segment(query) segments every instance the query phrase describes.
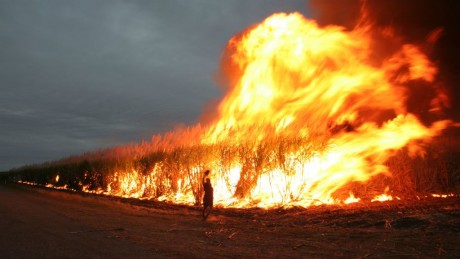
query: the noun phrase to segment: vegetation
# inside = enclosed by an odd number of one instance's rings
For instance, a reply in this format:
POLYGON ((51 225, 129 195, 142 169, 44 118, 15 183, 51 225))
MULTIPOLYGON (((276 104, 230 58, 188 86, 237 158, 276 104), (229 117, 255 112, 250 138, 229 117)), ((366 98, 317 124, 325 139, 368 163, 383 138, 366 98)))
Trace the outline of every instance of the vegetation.
MULTIPOLYGON (((195 199, 195 203, 199 205, 202 195, 201 174, 205 169, 210 168, 221 176, 228 176, 231 168, 237 164, 242 167, 241 174, 234 193, 237 198, 247 196, 260 175, 276 168, 281 168, 286 175, 293 171, 292 165, 287 162, 286 155, 290 149, 300 151, 301 155, 297 160, 308 160, 314 152, 322 148, 321 144, 314 146, 307 144, 308 139, 298 138, 280 138, 267 142, 250 141, 238 145, 226 143, 207 145, 194 144, 188 146, 184 145, 171 148, 165 139, 155 139, 150 143, 143 142, 139 144, 97 151, 37 165, 31 165, 9 171, 9 180, 30 182, 40 185, 51 184, 56 187, 64 187, 78 191, 86 190, 90 191, 123 189, 119 185, 130 183, 131 180, 120 181, 122 174, 130 173, 136 182, 137 189, 125 186, 122 195, 129 195, 137 191, 137 197, 157 198, 181 192, 192 192, 195 199)), ((364 183, 360 182, 353 182, 335 192, 338 193, 352 191, 357 197, 370 197, 381 192, 387 187, 394 195, 402 197, 430 193, 447 193, 458 192, 460 185, 460 152, 447 147, 446 140, 440 140, 426 148, 423 156, 410 157, 407 149, 400 150, 386 162, 392 174, 381 174, 364 183)), ((228 185, 230 179, 225 178, 228 185)))

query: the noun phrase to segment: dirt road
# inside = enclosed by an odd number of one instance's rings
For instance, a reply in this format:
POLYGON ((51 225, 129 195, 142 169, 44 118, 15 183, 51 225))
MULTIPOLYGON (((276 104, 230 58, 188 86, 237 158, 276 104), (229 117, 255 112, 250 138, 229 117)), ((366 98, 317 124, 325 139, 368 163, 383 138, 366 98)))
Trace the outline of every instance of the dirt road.
POLYGON ((205 258, 228 257, 289 257, 326 258, 337 257, 358 258, 363 257, 460 258, 460 198, 430 200, 405 204, 397 203, 378 204, 341 207, 335 206, 316 207, 309 209, 271 210, 257 210, 215 209, 207 222, 201 221, 199 208, 164 204, 146 201, 130 200, 51 190, 15 184, 0 185, 0 258, 127 258, 196 257, 205 258))

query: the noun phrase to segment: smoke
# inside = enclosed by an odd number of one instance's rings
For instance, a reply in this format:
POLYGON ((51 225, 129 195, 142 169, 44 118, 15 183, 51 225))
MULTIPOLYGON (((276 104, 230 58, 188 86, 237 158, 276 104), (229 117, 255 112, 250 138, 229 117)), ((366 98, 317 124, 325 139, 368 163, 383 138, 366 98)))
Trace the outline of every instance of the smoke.
POLYGON ((310 0, 309 3, 313 14, 318 23, 323 26, 331 24, 344 26, 348 29, 352 29, 356 24, 359 19, 360 15, 360 0, 331 0, 327 1, 317 0, 310 0))
MULTIPOLYGON (((456 122, 460 121, 460 75, 459 71, 460 65, 460 21, 457 16, 460 11, 460 1, 408 0, 403 1, 395 0, 326 0, 309 0, 309 7, 320 25, 336 24, 352 30, 360 20, 363 9, 375 29, 379 29, 384 33, 390 33, 403 42, 415 44, 421 46, 431 60, 435 63, 439 70, 434 84, 422 86, 422 90, 416 91, 410 91, 412 86, 407 86, 410 93, 407 104, 409 111, 417 115, 424 123, 429 124, 438 119, 451 119, 456 122)), ((456 126, 444 131, 443 138, 447 140, 449 150, 460 150, 460 127, 456 126)), ((383 41, 379 46, 385 46, 387 52, 390 44, 383 41)), ((416 87, 420 90, 420 84, 416 87)))
MULTIPOLYGON (((431 60, 435 62, 439 69, 438 75, 434 88, 424 90, 410 96, 408 106, 426 122, 434 115, 421 113, 416 111, 424 109, 426 105, 444 106, 442 116, 460 121, 460 75, 457 71, 460 67, 460 53, 459 49, 460 43, 460 23, 457 16, 460 11, 460 1, 404 0, 406 1, 392 0, 381 1, 377 0, 369 0, 365 1, 355 0, 310 0, 309 4, 317 21, 321 25, 335 24, 343 26, 348 29, 352 29, 360 20, 363 9, 375 28, 383 32, 395 34, 401 41, 424 46, 424 50, 431 60), (422 101, 436 94, 438 98, 422 101), (450 101, 445 100, 448 95, 450 101)), ((430 107, 430 112, 440 116, 439 111, 430 107)))

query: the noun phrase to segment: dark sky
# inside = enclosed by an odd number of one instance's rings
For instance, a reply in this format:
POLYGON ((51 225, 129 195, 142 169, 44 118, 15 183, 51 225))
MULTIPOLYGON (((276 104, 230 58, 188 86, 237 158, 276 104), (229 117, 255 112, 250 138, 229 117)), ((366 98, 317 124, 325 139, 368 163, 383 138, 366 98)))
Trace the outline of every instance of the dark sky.
MULTIPOLYGON (((360 0, 234 0, 83 0, 73 1, 51 0, 0 0, 0 171, 28 164, 45 162, 88 151, 150 139, 152 135, 172 130, 179 124, 192 125, 198 121, 208 103, 218 100, 224 94, 215 81, 222 52, 231 37, 276 12, 298 11, 309 17, 317 18, 320 24, 337 24, 352 28, 359 14, 360 0)), ((429 56, 440 66, 440 76, 451 98, 451 105, 446 111, 446 117, 460 121, 460 23, 458 17, 460 1, 452 0, 367 0, 367 7, 377 26, 393 26, 399 35, 404 35, 404 40, 418 44, 425 42, 427 34, 437 28, 443 28, 443 34, 429 56)))
POLYGON ((278 11, 299 11, 309 17, 306 1, 254 0, 211 1, 207 0, 143 0, 83 0, 73 1, 51 0, 0 0, 0 171, 28 164, 39 163, 102 148, 150 139, 152 135, 171 130, 178 124, 190 125, 197 122, 206 104, 219 98, 222 94, 213 79, 217 71, 222 51, 232 35, 278 11))

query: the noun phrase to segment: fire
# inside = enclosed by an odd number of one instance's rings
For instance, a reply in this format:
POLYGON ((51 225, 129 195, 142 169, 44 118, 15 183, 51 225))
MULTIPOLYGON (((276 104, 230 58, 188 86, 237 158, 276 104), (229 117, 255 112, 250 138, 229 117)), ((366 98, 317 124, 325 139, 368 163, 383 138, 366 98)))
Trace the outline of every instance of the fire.
MULTIPOLYGON (((418 46, 405 43, 385 57, 377 55, 370 25, 360 26, 350 32, 339 26, 319 27, 314 20, 310 20, 297 13, 277 13, 230 40, 225 51, 222 69, 229 84, 229 90, 217 108, 217 116, 207 125, 192 127, 185 132, 169 134, 158 148, 161 152, 170 152, 171 160, 159 160, 154 167, 143 173, 135 169, 115 172, 107 178, 107 189, 96 191, 103 194, 137 198, 149 198, 187 204, 197 203, 201 198, 201 173, 207 168, 211 169, 215 204, 222 206, 242 207, 307 206, 318 204, 338 204, 361 201, 345 188, 355 182, 363 183, 380 174, 392 175, 385 163, 396 151, 406 147, 415 154, 420 149, 419 144, 436 136, 448 125, 450 121, 438 121, 426 127, 406 107, 408 92, 406 84, 414 81, 432 85, 438 70, 418 46)), ((380 201, 393 199, 385 193, 374 198, 380 201)))
POLYGON ((360 198, 356 198, 353 193, 350 192, 350 197, 345 200, 344 203, 347 204, 359 202, 361 200, 360 198))
MULTIPOLYGON (((388 190, 389 192, 389 188, 388 185, 385 189, 384 193, 376 196, 371 200, 371 202, 380 201, 378 202, 392 201, 394 199, 392 195, 387 194, 388 190)), ((401 199, 398 197, 394 197, 399 200, 401 199)))
POLYGON ((450 194, 431 194, 431 196, 437 198, 443 198, 452 197, 456 196, 452 193, 448 193, 450 194))
MULTIPOLYGON (((227 75, 232 83, 230 91, 218 107, 219 116, 204 135, 201 142, 206 144, 220 142, 238 145, 252 140, 258 144, 289 140, 295 138, 301 139, 283 153, 281 161, 267 168, 255 169, 258 177, 253 186, 244 196, 250 196, 252 201, 257 201, 256 205, 261 207, 294 203, 305 207, 317 201, 321 203, 336 203, 333 193, 348 183, 355 181, 365 182, 375 175, 389 172, 384 164, 394 151, 409 145, 416 149, 413 140, 430 139, 449 123, 442 120, 426 128, 414 115, 407 112, 405 107, 406 93, 402 85, 411 80, 433 82, 437 69, 415 45, 402 45, 400 49, 377 66, 371 58, 372 39, 367 31, 368 27, 359 28, 349 32, 340 27, 332 26, 321 28, 314 22, 297 13, 289 14, 280 13, 273 15, 257 26, 231 39, 227 47, 227 75), (314 150, 305 155, 307 150, 314 150)), ((249 169, 240 164, 241 175, 249 169)))
POLYGON ((384 194, 380 194, 382 195, 379 195, 375 197, 370 201, 373 202, 378 201, 382 202, 385 201, 389 201, 393 200, 393 197, 390 195, 384 194))

